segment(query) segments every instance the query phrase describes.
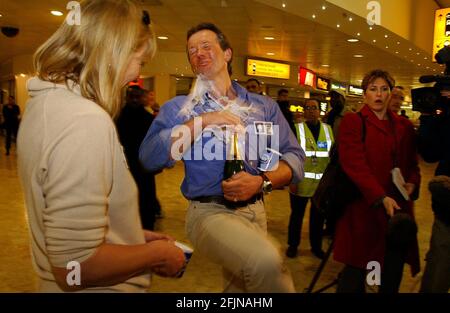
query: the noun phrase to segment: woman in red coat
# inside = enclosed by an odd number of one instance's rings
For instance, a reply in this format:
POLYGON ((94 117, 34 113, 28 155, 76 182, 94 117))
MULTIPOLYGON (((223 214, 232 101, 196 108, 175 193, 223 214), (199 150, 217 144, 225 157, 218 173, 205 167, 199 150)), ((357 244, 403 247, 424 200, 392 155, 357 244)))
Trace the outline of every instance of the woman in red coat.
MULTIPOLYGON (((383 287, 383 278, 388 226, 388 221, 399 209, 413 217, 412 201, 406 201, 396 189, 392 181, 392 169, 399 167, 406 183, 404 186, 410 197, 420 185, 420 176, 412 124, 404 118, 398 116, 388 109, 388 104, 391 90, 395 85, 395 81, 387 72, 380 70, 374 70, 365 76, 362 85, 364 92, 364 106, 360 112, 365 124, 366 133, 364 143, 362 139, 363 126, 361 117, 354 113, 346 115, 341 123, 339 135, 339 155, 342 168, 359 189, 360 195, 355 195, 355 200, 346 207, 344 215, 337 223, 335 237, 334 259, 346 265, 340 276, 337 292, 365 292, 366 270, 370 261, 377 261, 381 267, 381 292, 383 287)), ((411 265, 413 276, 419 271, 419 262, 417 240, 415 234, 403 257, 411 265)), ((401 268, 396 288, 398 290, 401 278, 401 268)))

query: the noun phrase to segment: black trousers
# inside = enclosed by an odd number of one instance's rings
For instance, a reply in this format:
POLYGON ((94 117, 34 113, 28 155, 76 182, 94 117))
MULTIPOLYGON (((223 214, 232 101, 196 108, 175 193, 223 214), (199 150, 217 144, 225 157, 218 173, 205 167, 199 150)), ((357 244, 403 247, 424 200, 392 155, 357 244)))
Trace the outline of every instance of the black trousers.
POLYGON ((429 251, 426 256, 426 264, 422 281, 420 292, 425 293, 447 293, 450 289, 450 226, 436 217, 433 225, 429 251))
POLYGON ((358 268, 348 265, 346 265, 339 275, 339 278, 336 293, 365 293, 365 288, 366 270, 358 268))
POLYGON ((10 150, 11 145, 12 141, 12 137, 17 138, 18 126, 18 125, 13 124, 15 125, 5 125, 6 136, 5 147, 7 152, 11 151, 10 150))
MULTIPOLYGON (((365 269, 362 269, 348 265, 346 265, 339 275, 337 290, 336 293, 365 293, 365 284, 367 272, 365 269)), ((394 293, 398 293, 402 277, 404 260, 400 259, 397 263, 391 259, 386 261, 384 270, 381 274, 381 284, 378 290, 379 293, 386 293, 390 294, 394 293)))
POLYGON ((131 172, 136 182, 138 188, 139 200, 139 210, 143 229, 154 230, 155 219, 155 215, 160 209, 160 205, 158 200, 156 196, 156 190, 155 177, 154 173, 147 172, 140 168, 136 169, 132 169, 131 172))
MULTIPOLYGON (((385 239, 386 243, 385 245, 384 266, 383 270, 380 274, 380 280, 379 293, 398 293, 403 273, 403 269, 408 251, 411 244, 415 238, 417 230, 415 223, 411 217, 405 213, 397 214, 389 220, 387 233, 385 239)), ((340 274, 337 293, 360 293, 365 292, 366 269, 356 268, 347 264, 340 274)))
MULTIPOLYGON (((297 247, 300 245, 301 237, 301 231, 306 207, 310 197, 301 197, 290 193, 290 199, 291 213, 289 221, 288 232, 288 245, 291 246, 297 247)), ((309 226, 309 237, 312 250, 321 250, 322 244, 323 231, 324 219, 319 213, 316 207, 311 203, 309 226)))

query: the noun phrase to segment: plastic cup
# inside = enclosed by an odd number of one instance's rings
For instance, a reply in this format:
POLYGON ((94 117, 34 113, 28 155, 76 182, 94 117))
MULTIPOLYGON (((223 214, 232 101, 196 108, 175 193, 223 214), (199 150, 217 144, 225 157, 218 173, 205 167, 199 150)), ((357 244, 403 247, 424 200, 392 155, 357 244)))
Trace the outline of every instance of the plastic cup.
POLYGON ((189 262, 192 256, 193 252, 193 248, 192 248, 186 244, 177 241, 176 240, 174 244, 181 249, 182 249, 185 255, 185 264, 181 271, 178 273, 177 278, 181 278, 182 277, 189 262))
POLYGON ((266 148, 266 152, 264 152, 260 158, 259 162, 259 166, 258 169, 263 172, 265 172, 269 171, 276 170, 279 161, 282 155, 281 153, 275 150, 270 148, 266 148))

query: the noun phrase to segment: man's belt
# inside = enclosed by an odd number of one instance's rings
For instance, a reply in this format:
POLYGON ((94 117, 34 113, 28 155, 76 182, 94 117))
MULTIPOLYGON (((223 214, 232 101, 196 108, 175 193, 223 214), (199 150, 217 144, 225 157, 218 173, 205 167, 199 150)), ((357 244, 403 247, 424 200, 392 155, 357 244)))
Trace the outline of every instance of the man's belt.
POLYGON ((189 200, 196 201, 197 201, 201 203, 214 203, 226 206, 228 208, 234 209, 247 206, 247 205, 256 203, 257 201, 262 199, 263 198, 262 193, 258 193, 249 199, 245 201, 239 201, 235 202, 231 201, 225 199, 224 196, 201 196, 194 198, 193 198, 189 200))

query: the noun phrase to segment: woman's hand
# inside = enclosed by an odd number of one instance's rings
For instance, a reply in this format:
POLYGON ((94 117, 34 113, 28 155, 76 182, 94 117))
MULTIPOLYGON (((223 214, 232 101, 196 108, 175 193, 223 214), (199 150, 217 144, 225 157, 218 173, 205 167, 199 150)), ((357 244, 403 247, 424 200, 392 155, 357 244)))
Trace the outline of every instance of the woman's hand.
POLYGON ((151 251, 154 256, 148 266, 152 272, 160 276, 165 277, 176 277, 182 271, 186 264, 186 259, 183 250, 178 247, 173 244, 175 243, 164 240, 154 240, 146 244, 151 247, 151 251))
POLYGON ((394 215, 395 211, 395 210, 399 210, 402 208, 400 208, 395 200, 391 198, 386 196, 383 200, 383 205, 385 209, 387 214, 391 217, 394 215))
POLYGON ((404 187, 406 190, 409 196, 414 192, 415 188, 415 184, 411 183, 406 183, 405 182, 404 187))
POLYGON ((144 233, 145 240, 146 242, 150 242, 156 240, 161 240, 174 241, 176 240, 172 237, 168 235, 151 231, 143 229, 144 233))

